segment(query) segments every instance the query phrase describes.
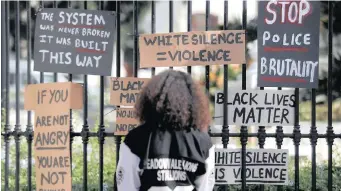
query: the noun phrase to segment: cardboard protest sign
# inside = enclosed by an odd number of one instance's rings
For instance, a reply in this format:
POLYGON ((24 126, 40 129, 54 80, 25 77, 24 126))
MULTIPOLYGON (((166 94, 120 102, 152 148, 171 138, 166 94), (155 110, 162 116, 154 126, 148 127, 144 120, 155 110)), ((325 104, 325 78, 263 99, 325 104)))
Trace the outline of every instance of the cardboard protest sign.
POLYGON ((111 75, 114 42, 115 34, 114 35, 115 17, 110 11, 100 11, 88 10, 70 9, 44 8, 37 15, 35 30, 34 55, 34 71, 67 73, 80 74, 86 74, 107 76, 111 75))
POLYGON ((136 114, 135 109, 131 108, 118 108, 116 112, 116 122, 115 135, 127 135, 129 131, 137 127, 140 123, 138 119, 136 119, 136 114))
MULTIPOLYGON (((229 90, 228 95, 228 99, 226 107, 228 108, 228 120, 229 124, 240 125, 276 126, 279 125, 283 126, 290 125, 294 125, 294 118, 295 96, 294 91, 258 90, 229 90)), ((224 94, 221 92, 217 92, 215 98, 215 125, 223 125, 223 120, 224 94)))
POLYGON ((259 1, 258 10, 258 61, 258 87, 285 87, 308 88, 318 88, 319 54, 319 41, 320 19, 320 2, 316 1, 309 1, 303 0, 301 1, 259 1))
MULTIPOLYGON (((246 149, 246 184, 260 184, 283 185, 288 185, 288 150, 278 149, 246 149)), ((241 149, 215 149, 215 179, 217 185, 226 184, 241 184, 241 170, 242 166, 241 149)))
POLYGON ((232 64, 241 64, 245 63, 245 30, 226 30, 224 31, 207 31, 172 33, 150 34, 144 34, 139 36, 140 64, 140 68, 156 67, 177 66, 211 65, 232 64))
POLYGON ((147 84, 150 79, 146 78, 137 78, 131 77, 119 78, 113 77, 112 79, 111 77, 110 103, 111 105, 115 105, 120 106, 118 105, 130 106, 134 106, 139 96, 140 92, 145 85, 147 84))
POLYGON ((36 180, 37 190, 71 190, 72 186, 71 179, 70 142, 70 109, 81 109, 83 102, 82 92, 83 94, 82 86, 78 84, 74 84, 70 82, 64 83, 51 83, 32 85, 27 86, 25 90, 25 110, 35 110, 35 119, 34 128, 35 128, 33 144, 34 146, 36 166, 36 180))

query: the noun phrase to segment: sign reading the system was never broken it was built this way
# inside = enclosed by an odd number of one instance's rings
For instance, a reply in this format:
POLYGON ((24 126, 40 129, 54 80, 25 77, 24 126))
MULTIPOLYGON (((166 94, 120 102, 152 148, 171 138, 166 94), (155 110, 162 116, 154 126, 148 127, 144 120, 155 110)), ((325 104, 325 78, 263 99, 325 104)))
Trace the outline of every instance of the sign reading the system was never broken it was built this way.
POLYGON ((34 55, 34 71, 67 73, 80 74, 84 74, 110 76, 111 74, 113 56, 115 16, 110 11, 102 11, 88 10, 44 8, 37 15, 35 32, 34 55))
POLYGON ((177 33, 149 34, 140 35, 139 39, 140 55, 140 67, 143 68, 154 67, 177 66, 211 65, 226 64, 241 64, 245 63, 245 30, 226 30, 224 31, 201 31, 177 33))
POLYGON ((319 58, 320 2, 316 1, 311 1, 303 0, 301 1, 259 1, 258 10, 258 30, 257 34, 258 38, 258 87, 285 87, 308 88, 317 88, 318 84, 319 58))
MULTIPOLYGON (((288 150, 278 149, 246 149, 246 184, 259 184, 282 185, 288 185, 288 150)), ((215 149, 215 176, 216 184, 241 184, 241 172, 242 164, 241 149, 215 149)))

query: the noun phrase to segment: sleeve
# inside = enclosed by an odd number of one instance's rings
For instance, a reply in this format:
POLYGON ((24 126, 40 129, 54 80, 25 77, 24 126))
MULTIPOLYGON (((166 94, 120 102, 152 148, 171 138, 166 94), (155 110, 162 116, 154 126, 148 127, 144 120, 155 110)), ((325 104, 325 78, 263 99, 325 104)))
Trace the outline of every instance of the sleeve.
POLYGON ((120 147, 120 156, 116 170, 116 177, 117 187, 118 191, 138 191, 141 185, 140 181, 139 172, 140 171, 139 166, 140 158, 131 152, 130 148, 123 142, 120 147))
POLYGON ((195 181, 196 190, 199 191, 212 191, 214 187, 215 183, 215 159, 214 146, 212 146, 209 151, 209 155, 205 162, 206 164, 206 173, 198 177, 195 181))

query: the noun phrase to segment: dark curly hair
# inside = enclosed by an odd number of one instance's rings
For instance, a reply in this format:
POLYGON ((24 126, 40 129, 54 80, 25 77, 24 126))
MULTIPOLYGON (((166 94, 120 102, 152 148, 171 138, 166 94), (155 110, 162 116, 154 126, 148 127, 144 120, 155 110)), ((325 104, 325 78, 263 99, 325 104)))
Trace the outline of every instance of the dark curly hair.
POLYGON ((170 128, 178 130, 183 129, 197 128, 203 131, 207 130, 211 119, 209 111, 209 102, 201 87, 192 80, 191 76, 183 72, 171 70, 167 70, 153 77, 143 89, 135 106, 137 116, 142 123, 148 123, 157 125, 160 128, 170 128))

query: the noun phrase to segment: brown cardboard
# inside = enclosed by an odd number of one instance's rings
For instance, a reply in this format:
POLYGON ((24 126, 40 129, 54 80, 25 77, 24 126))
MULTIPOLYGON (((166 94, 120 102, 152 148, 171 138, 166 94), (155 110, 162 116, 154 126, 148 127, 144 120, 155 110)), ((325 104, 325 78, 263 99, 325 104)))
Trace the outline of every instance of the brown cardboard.
POLYGON ((34 84, 26 86, 24 96, 25 100, 24 105, 25 110, 34 110, 39 107, 39 108, 46 107, 44 108, 57 107, 66 107, 70 109, 81 109, 83 104, 83 90, 82 85, 70 82, 60 82, 58 83, 52 83, 34 84), (49 102, 52 96, 58 95, 58 90, 62 96, 58 100, 52 99, 51 103, 49 102), (61 94, 62 90, 64 94, 61 94), (55 92, 57 94, 52 94, 55 92), (66 91, 68 92, 66 95, 66 91), (45 97, 44 94, 45 91, 45 97))
POLYGON ((81 109, 83 102, 83 91, 81 85, 69 82, 63 83, 56 83, 36 84, 27 86, 25 90, 25 109, 35 111, 34 129, 35 128, 33 143, 35 153, 36 169, 36 180, 37 190, 58 190, 71 191, 72 187, 71 180, 70 140, 70 109, 81 109), (52 166, 44 166, 47 164, 52 164, 52 166))
MULTIPOLYGON (((140 68, 175 66, 184 66, 207 65, 239 64, 245 63, 245 30, 226 30, 224 31, 199 31, 175 33, 144 34, 139 36, 140 63, 140 68), (219 51, 230 51, 227 59, 216 60, 204 61, 205 56, 208 52, 219 51), (170 54, 174 55, 176 51, 182 52, 186 51, 185 57, 189 58, 188 50, 191 54, 194 50, 197 59, 193 59, 193 57, 187 60, 183 60, 176 59, 172 60, 170 54), (231 43, 224 41, 218 41, 218 36, 225 36, 227 37, 238 36, 239 40, 233 42, 228 39, 231 43), (157 39, 154 44, 147 45, 146 40, 154 40, 154 38, 164 40, 165 43, 160 42, 160 46, 157 39), (199 35, 201 39, 207 38, 205 40, 199 41, 199 35), (198 60, 202 54, 202 60, 198 60)), ((222 52, 217 55, 221 58, 222 52)))
POLYGON ((132 78, 134 77, 119 78, 113 77, 112 79, 111 77, 110 94, 110 103, 111 105, 124 106, 134 106, 138 98, 140 92, 143 87, 147 84, 150 79, 146 78, 132 78), (130 85, 135 84, 132 86, 130 85), (130 88, 127 87, 129 86, 130 88))
POLYGON ((44 190, 60 190, 71 191, 72 188, 70 150, 70 145, 69 108, 63 108, 59 107, 52 109, 41 108, 35 110, 35 135, 33 141, 36 165, 36 182, 37 190, 43 189, 44 190), (55 116, 58 115, 67 115, 67 121, 64 125, 48 126, 37 126, 37 118, 40 117, 40 118, 48 116, 55 116), (56 136, 51 136, 55 142, 57 144, 51 145, 47 145, 47 143, 43 137, 51 134, 55 134, 56 136), (45 166, 45 164, 48 164, 52 158, 52 166, 45 166), (58 136, 57 134, 61 134, 60 138, 56 141, 57 139, 53 138, 58 136), (49 162, 46 163, 47 159, 49 162))
POLYGON ((116 122, 115 135, 119 135, 124 136, 122 135, 127 135, 130 129, 131 130, 132 128, 136 128, 140 123, 138 119, 136 119, 135 109, 131 108, 119 108, 116 112, 116 122))

